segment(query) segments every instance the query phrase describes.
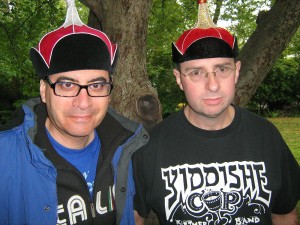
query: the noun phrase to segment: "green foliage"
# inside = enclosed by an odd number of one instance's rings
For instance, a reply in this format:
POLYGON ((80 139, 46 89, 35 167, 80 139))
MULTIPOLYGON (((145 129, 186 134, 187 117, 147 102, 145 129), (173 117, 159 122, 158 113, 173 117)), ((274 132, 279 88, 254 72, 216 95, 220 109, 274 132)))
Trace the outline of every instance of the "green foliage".
POLYGON ((185 101, 184 95, 179 89, 172 73, 173 65, 171 58, 171 43, 176 40, 183 31, 191 27, 196 22, 197 6, 197 2, 188 0, 179 2, 174 0, 154 0, 149 20, 147 46, 147 66, 149 77, 153 85, 157 89, 162 105, 164 117, 171 113, 175 110, 178 103, 185 101))
MULTIPOLYGON (((29 52, 30 48, 36 46, 41 38, 48 32, 61 26, 64 22, 66 11, 65 1, 61 0, 11 0, 9 1, 1 1, 0 5, 0 88, 1 93, 0 100, 0 113, 1 121, 9 119, 9 111, 13 110, 21 104, 25 100, 39 95, 39 82, 36 75, 29 58, 29 52)), ((82 4, 78 3, 80 11, 87 17, 87 10, 82 10, 82 4)))
MULTIPOLYGON (((48 32, 62 25, 64 21, 66 9, 64 0, 12 0, 0 2, 0 116, 1 120, 8 117, 10 111, 27 99, 39 95, 39 83, 29 59, 29 50, 32 46, 36 46, 41 37, 48 32)), ((157 91, 162 104, 163 114, 165 116, 177 110, 179 104, 185 102, 184 94, 178 87, 172 72, 174 66, 171 59, 171 43, 175 41, 184 30, 191 28, 196 22, 198 9, 196 0, 153 0, 149 21, 147 43, 147 67, 150 80, 157 91)), ((299 105, 299 86, 300 36, 298 31, 285 52, 259 89, 248 106, 258 111, 259 107, 263 109, 268 106, 267 110, 273 109, 278 106, 286 108, 288 104, 299 105), (270 104, 271 99, 275 104, 270 104)), ((241 48, 256 27, 256 17, 260 11, 269 9, 275 0, 223 0, 218 24, 228 29, 238 37, 241 48)), ((89 10, 76 0, 77 7, 81 17, 86 24, 89 10)), ((211 0, 209 9, 214 13, 217 0, 211 0)))
POLYGON ((232 0, 224 0, 222 8, 222 13, 220 17, 220 22, 225 21, 226 27, 228 29, 238 37, 239 46, 243 46, 254 31, 256 27, 256 19, 258 14, 263 11, 269 10, 273 2, 269 0, 239 0, 240 1, 232 0))
POLYGON ((5 4, 6 8, 2 7, 1 14, 1 20, 0 46, 1 50, 0 57, 0 72, 3 78, 0 81, 1 87, 9 87, 13 90, 18 93, 16 97, 19 99, 26 99, 26 98, 38 95, 38 84, 29 57, 29 49, 33 46, 35 46, 44 33, 48 32, 50 28, 57 26, 62 22, 57 20, 55 16, 59 18, 63 18, 62 13, 62 5, 54 1, 41 1, 23 0, 21 1, 11 1, 9 5, 5 4))
POLYGON ((298 88, 300 84, 299 79, 299 71, 297 71, 297 67, 298 63, 293 59, 280 59, 268 74, 262 85, 258 89, 250 102, 255 102, 259 106, 260 114, 264 112, 271 112, 275 110, 284 110, 285 107, 291 106, 300 102, 300 93, 298 88))
POLYGON ((259 114, 267 116, 283 116, 300 115, 300 69, 300 56, 299 52, 300 48, 300 28, 291 41, 287 49, 283 53, 258 89, 248 105, 249 109, 258 113, 259 114))

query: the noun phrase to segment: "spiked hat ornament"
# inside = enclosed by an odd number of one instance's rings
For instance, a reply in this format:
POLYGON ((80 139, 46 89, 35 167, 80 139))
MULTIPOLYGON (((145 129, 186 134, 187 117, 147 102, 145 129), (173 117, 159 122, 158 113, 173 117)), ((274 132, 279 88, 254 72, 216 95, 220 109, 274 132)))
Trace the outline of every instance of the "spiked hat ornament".
POLYGON ((183 63, 181 62, 197 59, 209 58, 224 57, 233 58, 237 57, 238 53, 238 49, 237 42, 236 38, 232 35, 226 29, 216 26, 210 17, 208 8, 206 0, 198 0, 198 20, 194 28, 186 31, 181 35, 175 43, 172 43, 172 58, 174 63, 183 63))
POLYGON ((106 34, 98 30, 92 28, 84 24, 80 19, 75 4, 75 0, 66 0, 68 8, 66 18, 64 24, 56 30, 48 33, 41 39, 36 48, 31 48, 30 55, 32 62, 38 76, 41 78, 57 73, 77 70, 96 69, 106 70, 112 72, 116 60, 117 46, 110 41, 106 34))

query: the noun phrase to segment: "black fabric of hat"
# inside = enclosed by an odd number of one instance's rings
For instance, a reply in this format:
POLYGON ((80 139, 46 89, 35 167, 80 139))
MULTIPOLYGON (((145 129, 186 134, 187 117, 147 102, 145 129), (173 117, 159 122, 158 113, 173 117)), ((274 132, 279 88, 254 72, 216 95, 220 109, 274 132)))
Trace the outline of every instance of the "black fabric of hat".
POLYGON ((68 35, 59 40, 55 46, 53 47, 50 61, 48 66, 41 54, 34 48, 31 49, 30 52, 31 59, 37 74, 42 78, 53 74, 58 73, 76 70, 95 69, 108 70, 106 71, 112 72, 114 66, 111 62, 110 54, 107 46, 103 40, 96 36, 90 34, 82 33, 77 33, 68 35))
POLYGON ((199 39, 197 40, 187 48, 183 55, 180 53, 173 43, 172 44, 172 58, 173 62, 178 63, 180 63, 191 60, 209 58, 223 57, 236 58, 238 54, 238 48, 237 44, 235 44, 233 50, 228 44, 228 43, 221 39, 212 37, 204 37, 206 38, 199 39))

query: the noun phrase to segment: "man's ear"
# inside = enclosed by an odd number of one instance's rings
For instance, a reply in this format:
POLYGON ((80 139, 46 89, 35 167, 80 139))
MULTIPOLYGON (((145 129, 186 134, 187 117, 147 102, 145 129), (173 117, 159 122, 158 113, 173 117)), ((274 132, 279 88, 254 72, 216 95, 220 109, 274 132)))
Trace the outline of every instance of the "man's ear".
POLYGON ((46 103, 46 83, 45 81, 41 79, 40 82, 40 93, 41 101, 45 103, 46 103))
POLYGON ((180 77, 181 74, 179 70, 177 69, 173 69, 173 75, 175 76, 176 80, 177 83, 181 90, 183 90, 183 87, 181 81, 181 75, 180 77))
POLYGON ((235 72, 235 85, 237 83, 240 72, 241 65, 241 61, 237 61, 235 64, 236 69, 235 72))

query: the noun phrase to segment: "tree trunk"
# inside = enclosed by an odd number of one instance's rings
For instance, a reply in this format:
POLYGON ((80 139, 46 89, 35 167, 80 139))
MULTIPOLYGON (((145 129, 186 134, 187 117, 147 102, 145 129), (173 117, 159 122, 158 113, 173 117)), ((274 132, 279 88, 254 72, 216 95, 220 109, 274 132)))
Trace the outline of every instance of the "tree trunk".
POLYGON ((146 128, 150 128, 162 119, 161 112, 161 105, 156 92, 149 81, 146 69, 146 42, 148 19, 152 0, 89 0, 81 0, 81 2, 88 6, 91 10, 89 18, 89 25, 105 32, 113 42, 118 44, 119 54, 116 69, 113 75, 114 87, 111 101, 111 105, 118 111, 129 118, 144 124, 146 128))
POLYGON ((300 23, 300 0, 277 0, 271 9, 267 12, 260 13, 257 19, 257 27, 254 33, 250 37, 240 53, 239 59, 242 63, 239 80, 237 85, 235 103, 241 106, 245 106, 254 94, 257 89, 282 52, 286 47, 293 36, 299 27, 300 23))

